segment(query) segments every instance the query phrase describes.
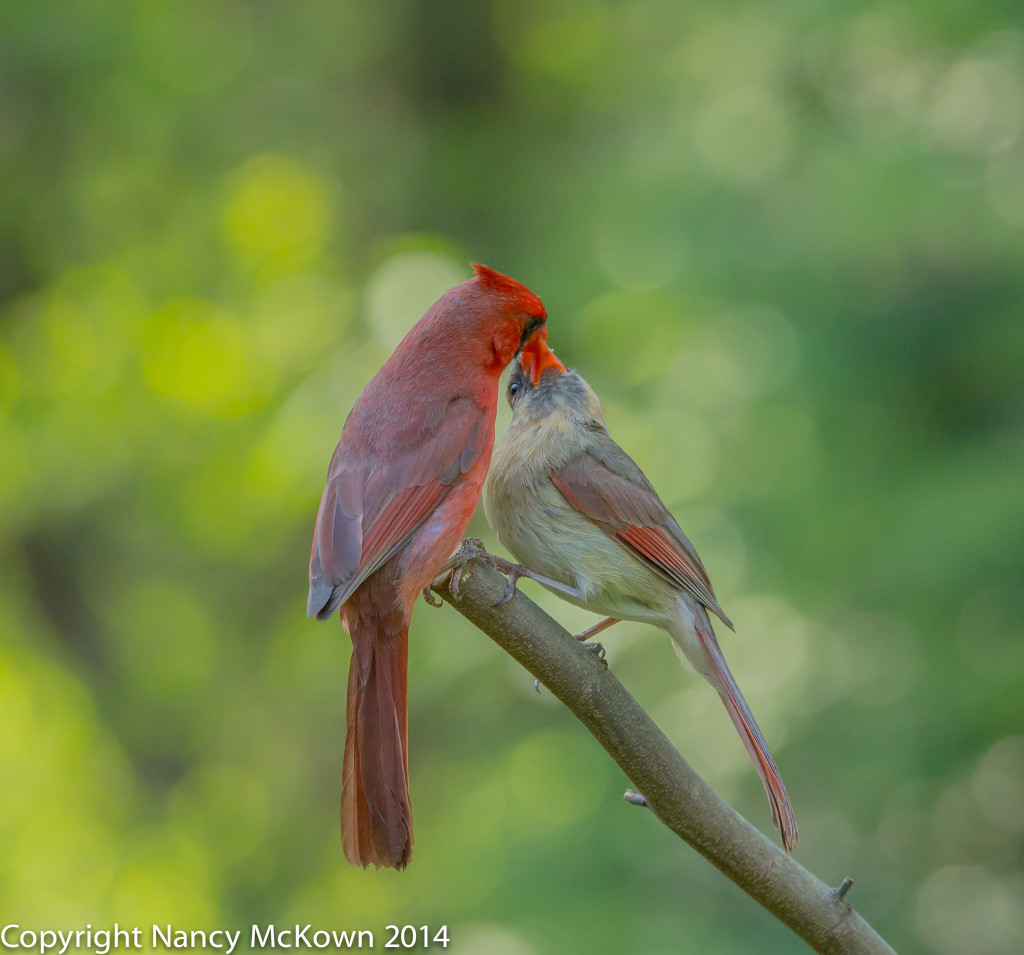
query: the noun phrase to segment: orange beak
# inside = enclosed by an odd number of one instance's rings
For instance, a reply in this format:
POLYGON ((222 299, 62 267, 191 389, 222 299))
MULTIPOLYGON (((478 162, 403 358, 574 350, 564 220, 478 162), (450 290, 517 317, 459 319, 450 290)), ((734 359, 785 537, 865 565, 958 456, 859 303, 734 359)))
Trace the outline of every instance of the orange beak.
POLYGON ((542 326, 528 341, 523 348, 520 359, 522 367, 534 386, 538 384, 544 372, 552 367, 562 373, 568 371, 547 345, 547 331, 546 326, 542 326))

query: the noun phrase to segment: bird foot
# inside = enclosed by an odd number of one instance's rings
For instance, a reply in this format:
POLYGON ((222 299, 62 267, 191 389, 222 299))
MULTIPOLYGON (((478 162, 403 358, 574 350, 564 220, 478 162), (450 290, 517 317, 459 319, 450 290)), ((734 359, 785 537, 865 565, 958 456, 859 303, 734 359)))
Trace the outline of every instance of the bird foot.
POLYGON ((460 600, 459 592, 464 566, 472 560, 489 556, 486 551, 482 540, 478 538, 465 538, 457 550, 441 569, 439 576, 450 573, 449 582, 449 589, 454 600, 460 600))
POLYGON ((424 601, 432 607, 437 608, 443 606, 443 601, 433 593, 429 585, 423 589, 422 593, 424 601))
POLYGON ((492 605, 497 607, 508 603, 515 595, 517 591, 517 580, 523 576, 538 580, 539 576, 528 568, 522 565, 489 553, 482 549, 482 543, 475 557, 490 565, 507 577, 507 583, 502 597, 492 605))
POLYGON ((508 603, 516 594, 518 580, 523 577, 534 580, 556 591, 577 599, 583 596, 577 589, 539 573, 521 564, 515 563, 488 553, 480 554, 480 558, 508 577, 505 590, 501 598, 492 606, 497 607, 508 603))
POLYGON ((494 558, 495 561, 501 562, 501 566, 497 563, 493 564, 498 570, 507 575, 507 584, 502 598, 494 604, 495 607, 504 605, 514 597, 517 591, 517 582, 519 578, 524 576, 533 578, 535 575, 529 569, 522 565, 504 561, 500 558, 494 558))
POLYGON ((441 575, 451 572, 449 587, 454 598, 458 601, 462 567, 472 560, 480 560, 490 565, 508 578, 505 590, 501 598, 493 606, 500 606, 510 601, 516 595, 518 578, 527 577, 564 590, 568 588, 521 565, 487 552, 482 540, 478 538, 465 538, 459 548, 440 571, 441 575))

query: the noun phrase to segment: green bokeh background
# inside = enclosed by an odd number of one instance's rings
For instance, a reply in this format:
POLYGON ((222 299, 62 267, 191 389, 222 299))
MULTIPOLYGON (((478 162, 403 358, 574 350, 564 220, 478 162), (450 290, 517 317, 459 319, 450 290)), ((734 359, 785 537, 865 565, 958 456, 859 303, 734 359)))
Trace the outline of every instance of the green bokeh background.
MULTIPOLYGON (((328 460, 352 401, 395 343, 432 300, 481 260, 526 282, 548 305, 551 343, 603 396, 613 433, 641 464, 697 545, 738 632, 722 644, 782 767, 801 825, 798 859, 831 884, 854 877, 851 899, 900 952, 991 955, 1024 951, 1024 644, 1024 47, 1019 2, 572 2, 183 2, 160 4, 84 0, 0 5, 0 610, 0 916, 29 928, 164 924, 207 929, 270 923, 376 930, 388 922, 449 926, 453 952, 522 955, 563 952, 799 952, 803 944, 644 813, 621 801, 626 780, 565 710, 453 610, 416 609, 410 655, 411 775, 418 841, 407 873, 351 870, 341 855, 337 818, 349 641, 336 620, 320 626, 304 618, 310 532, 328 460)), ((677 664, 665 636, 626 624, 606 637, 612 667, 710 783, 767 832, 772 829, 761 787, 714 692, 677 664)), ((526 584, 524 588, 570 628, 593 619, 526 584)), ((471 530, 494 543, 480 513, 471 530)))

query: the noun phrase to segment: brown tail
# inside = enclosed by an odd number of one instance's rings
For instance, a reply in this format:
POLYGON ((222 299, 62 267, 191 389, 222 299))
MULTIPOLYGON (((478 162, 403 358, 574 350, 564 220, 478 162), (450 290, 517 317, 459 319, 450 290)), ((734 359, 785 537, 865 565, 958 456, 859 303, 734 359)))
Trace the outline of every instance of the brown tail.
POLYGON ((344 853, 350 864, 404 869, 410 861, 413 843, 412 815, 408 781, 406 694, 408 635, 407 623, 399 628, 384 627, 363 619, 348 622, 353 642, 347 697, 347 730, 344 755, 341 828, 344 853))
POLYGON ((766 742, 725 660, 707 614, 697 605, 694 616, 696 634, 717 679, 713 679, 696 660, 691 661, 716 688, 748 752, 763 785, 771 807, 774 825, 780 830, 784 847, 791 852, 798 844, 798 829, 793 810, 786 788, 766 742))

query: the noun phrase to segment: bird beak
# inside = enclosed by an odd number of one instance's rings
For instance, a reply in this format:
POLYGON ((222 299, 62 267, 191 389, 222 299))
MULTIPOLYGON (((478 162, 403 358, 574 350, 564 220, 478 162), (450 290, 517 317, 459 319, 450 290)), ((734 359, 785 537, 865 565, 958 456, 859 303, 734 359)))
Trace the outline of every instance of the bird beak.
POLYGON ((568 371, 547 345, 547 329, 543 325, 528 341, 522 351, 520 361, 524 371, 534 386, 538 384, 544 372, 552 367, 562 373, 568 371))

